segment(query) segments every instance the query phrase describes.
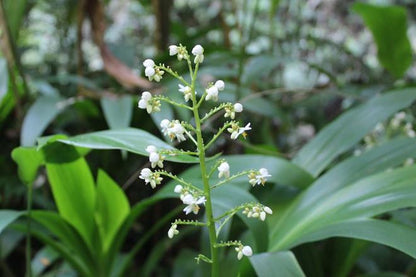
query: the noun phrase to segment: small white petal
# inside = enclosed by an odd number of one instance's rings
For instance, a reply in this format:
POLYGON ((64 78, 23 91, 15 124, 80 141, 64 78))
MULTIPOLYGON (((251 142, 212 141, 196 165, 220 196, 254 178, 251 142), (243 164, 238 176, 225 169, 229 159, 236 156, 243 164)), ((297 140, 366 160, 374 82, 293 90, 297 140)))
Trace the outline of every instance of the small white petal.
POLYGON ((184 204, 189 205, 195 202, 194 197, 190 194, 188 194, 184 196, 182 200, 184 204))
POLYGON ((177 54, 178 52, 178 46, 174 45, 170 45, 169 48, 169 55, 172 56, 177 54))
POLYGON ((176 185, 174 189, 174 192, 177 193, 181 193, 183 189, 184 188, 180 185, 176 185))
POLYGON ((193 55, 202 55, 204 52, 204 50, 202 46, 201 45, 197 45, 193 47, 192 52, 193 55))
POLYGON ((237 256, 238 260, 241 260, 243 256, 243 253, 240 251, 239 251, 237 256))
POLYGON ((157 148, 155 146, 151 145, 147 146, 145 151, 149 153, 157 152, 157 148))
POLYGON ((239 103, 235 103, 234 106, 235 113, 236 112, 242 112, 243 110, 243 105, 239 103))
MULTIPOLYGON (((155 69, 152 67, 146 67, 145 70, 145 76, 147 77, 151 77, 155 75, 155 69)), ((157 81, 156 79, 157 75, 155 77, 156 82, 157 81)))
POLYGON ((225 88, 225 83, 221 80, 219 80, 215 82, 214 86, 218 88, 217 89, 221 91, 225 88))
POLYGON ((143 62, 143 66, 147 67, 151 67, 155 66, 155 64, 153 60, 151 59, 147 59, 143 62))
POLYGON ((263 210, 261 213, 260 211, 260 217, 261 221, 264 221, 266 218, 266 214, 263 210))
POLYGON ((141 98, 147 101, 149 101, 152 97, 151 93, 147 91, 144 91, 141 96, 141 98))
POLYGON ((163 119, 160 124, 161 127, 164 128, 168 128, 168 127, 170 123, 171 122, 167 119, 163 119))
POLYGON ((160 159, 160 158, 159 154, 155 152, 151 152, 149 156, 149 161, 152 163, 158 163, 160 159))
POLYGON ((266 213, 271 214, 273 213, 271 209, 272 208, 270 208, 266 206, 262 209, 266 212, 266 213))
POLYGON ((252 256, 253 252, 251 247, 249 246, 245 246, 243 247, 241 252, 246 256, 252 256))
POLYGON ((138 107, 141 109, 146 109, 148 103, 149 102, 143 99, 141 99, 138 104, 138 107))

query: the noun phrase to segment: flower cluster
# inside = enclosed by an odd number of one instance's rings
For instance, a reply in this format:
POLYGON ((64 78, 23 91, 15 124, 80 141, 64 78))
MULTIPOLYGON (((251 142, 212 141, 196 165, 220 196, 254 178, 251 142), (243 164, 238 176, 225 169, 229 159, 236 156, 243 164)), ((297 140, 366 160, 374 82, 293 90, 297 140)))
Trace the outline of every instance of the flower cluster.
POLYGON ((174 190, 175 193, 179 193, 180 195, 180 199, 182 200, 183 204, 187 205, 183 210, 186 214, 193 213, 197 215, 200 209, 199 205, 205 205, 206 200, 205 196, 199 196, 196 192, 186 188, 184 188, 180 185, 177 185, 174 190))
POLYGON ((164 179, 161 177, 159 172, 152 172, 149 168, 145 168, 141 170, 141 172, 139 178, 144 180, 146 185, 147 184, 150 183, 150 184, 153 189, 158 185, 162 183, 160 182, 164 179))
POLYGON ((150 153, 149 154, 149 162, 151 162, 151 167, 154 168, 157 166, 161 168, 163 168, 163 162, 165 158, 165 157, 158 153, 158 151, 156 147, 152 145, 150 145, 146 147, 146 152, 150 153))
POLYGON ((143 66, 145 67, 145 76, 149 78, 150 81, 154 80, 157 82, 159 82, 161 80, 164 73, 164 71, 159 68, 161 67, 156 66, 153 60, 149 59, 147 59, 143 62, 143 66))
POLYGON ((160 105, 161 107, 160 101, 152 97, 152 96, 149 91, 144 91, 142 94, 140 99, 138 103, 138 107, 141 109, 146 109, 146 110, 149 114, 153 112, 157 112, 160 111, 160 105))
MULTIPOLYGON (((148 154, 151 169, 145 168, 141 170, 139 178, 154 188, 163 181, 162 176, 171 178, 178 183, 174 188, 174 192, 179 194, 179 198, 185 206, 182 211, 187 215, 192 214, 198 215, 201 207, 205 206, 207 218, 205 222, 182 220, 175 220, 171 225, 168 231, 168 237, 172 238, 179 233, 178 226, 182 224, 200 226, 206 226, 209 230, 211 252, 214 253, 216 247, 235 247, 239 261, 244 256, 251 256, 253 252, 251 247, 238 241, 231 241, 224 243, 217 244, 217 236, 225 222, 240 210, 244 208, 243 212, 247 217, 258 218, 264 222, 268 214, 272 214, 272 210, 268 207, 260 204, 252 203, 238 206, 226 212, 217 218, 213 217, 211 197, 211 190, 234 179, 248 174, 250 185, 264 185, 271 176, 264 167, 257 170, 247 170, 231 175, 230 170, 230 164, 223 159, 216 162, 208 175, 205 163, 205 152, 224 131, 231 133, 231 139, 236 140, 241 134, 245 139, 247 131, 251 130, 251 123, 247 123, 244 127, 240 127, 240 122, 235 121, 236 115, 243 111, 243 105, 239 103, 223 103, 214 108, 201 119, 199 113, 200 105, 205 101, 211 101, 215 102, 219 100, 219 93, 225 89, 225 82, 220 79, 206 86, 202 95, 197 97, 197 93, 195 89, 196 79, 199 66, 204 60, 204 48, 200 45, 196 45, 192 49, 193 60, 184 45, 169 45, 169 56, 176 56, 179 61, 185 60, 189 68, 191 79, 190 83, 169 67, 162 64, 156 65, 153 60, 148 59, 143 62, 146 77, 157 82, 161 80, 165 72, 171 75, 179 80, 178 90, 183 96, 185 102, 178 103, 164 96, 154 96, 148 91, 143 92, 138 103, 138 107, 145 110, 149 113, 160 111, 161 100, 180 108, 184 108, 192 111, 195 119, 189 122, 176 120, 163 119, 160 123, 162 133, 173 141, 182 142, 188 139, 197 147, 195 151, 157 149, 154 145, 147 146, 145 150, 148 154), (163 170, 151 170, 156 167, 163 168, 165 159, 164 155, 191 155, 199 157, 202 176, 202 189, 173 174, 163 170), (218 131, 206 145, 204 141, 203 129, 202 124, 213 115, 223 111, 225 118, 231 118, 218 131), (209 179, 217 168, 220 181, 215 185, 210 186, 209 179)), ((198 259, 212 263, 216 263, 219 261, 212 260, 200 254, 198 259)))
POLYGON ((235 113, 239 113, 243 111, 243 105, 239 103, 235 103, 234 105, 227 105, 225 108, 225 112, 224 116, 225 118, 230 117, 232 119, 236 118, 235 117, 235 113))
POLYGON ((247 205, 242 213, 246 215, 249 218, 253 217, 254 218, 258 218, 262 221, 264 221, 266 219, 266 215, 269 214, 271 215, 273 213, 271 209, 269 207, 259 204, 251 204, 247 205))
POLYGON ((170 137, 171 140, 174 140, 176 138, 178 142, 185 141, 186 139, 185 135, 184 134, 186 130, 185 129, 179 121, 180 120, 174 120, 170 121, 167 119, 165 119, 161 121, 160 125, 162 129, 162 133, 166 136, 166 135, 170 137))
POLYGON ((225 86, 225 83, 221 80, 217 80, 214 85, 209 86, 206 90, 206 95, 205 100, 209 100, 218 101, 218 97, 219 91, 220 91, 224 90, 225 86))
POLYGON ((267 178, 271 176, 266 168, 261 168, 257 171, 251 171, 249 175, 248 174, 249 182, 252 186, 259 185, 263 185, 267 182, 267 178))

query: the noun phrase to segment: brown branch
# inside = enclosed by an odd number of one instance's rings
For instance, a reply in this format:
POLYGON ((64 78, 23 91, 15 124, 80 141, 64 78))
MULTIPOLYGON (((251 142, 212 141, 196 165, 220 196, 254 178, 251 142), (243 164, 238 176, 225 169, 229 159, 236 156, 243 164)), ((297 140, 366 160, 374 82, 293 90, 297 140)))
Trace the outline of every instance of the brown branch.
POLYGON ((107 47, 104 41, 105 26, 104 9, 100 0, 85 0, 85 12, 91 23, 93 36, 93 40, 100 50, 100 53, 103 60, 105 71, 117 80, 120 84, 129 89, 137 87, 148 89, 152 87, 152 84, 146 79, 138 76, 128 67, 113 55, 107 47))

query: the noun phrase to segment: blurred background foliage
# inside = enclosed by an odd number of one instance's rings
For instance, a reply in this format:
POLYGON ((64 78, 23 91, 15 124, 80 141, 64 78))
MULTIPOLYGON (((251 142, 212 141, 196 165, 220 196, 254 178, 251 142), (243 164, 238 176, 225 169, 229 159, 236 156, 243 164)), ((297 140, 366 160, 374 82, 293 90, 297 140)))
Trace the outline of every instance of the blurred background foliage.
MULTIPOLYGON (((37 0, 2 0, 0 12, 0 142, 2 146, 0 160, 0 208, 21 210, 25 208, 26 188, 18 178, 16 166, 10 157, 11 150, 19 146, 34 146, 39 137, 55 134, 74 135, 102 130, 130 127, 140 128, 160 137, 159 123, 162 118, 188 119, 190 115, 174 108, 164 107, 162 113, 149 115, 136 107, 139 93, 146 89, 178 98, 176 82, 166 77, 159 86, 144 80, 142 61, 147 58, 176 67, 180 73, 187 70, 174 59, 166 54, 168 45, 181 43, 190 49, 196 44, 204 45, 206 57, 200 72, 201 85, 220 78, 227 82, 226 91, 220 95, 220 101, 239 101, 245 105, 244 117, 257 128, 246 140, 233 143, 224 138, 217 143, 216 149, 227 154, 258 154, 290 158, 323 127, 343 112, 388 89, 414 86, 416 75, 414 56, 416 45, 416 3, 412 0, 347 1, 311 0, 241 0, 219 1, 195 0, 37 0)), ((307 244, 293 250, 307 276, 330 276, 332 256, 342 247, 355 247, 351 255, 342 259, 352 259, 351 275, 368 274, 384 271, 394 271, 403 274, 416 274, 416 265, 409 257, 387 247, 356 240, 351 244, 351 239, 329 239, 307 244)), ((146 165, 146 158, 129 154, 125 151, 92 151, 87 158, 94 174, 100 168, 109 173, 125 192, 131 204, 152 195, 151 190, 137 181, 139 170, 146 165)), ((1 236, 1 276, 23 276, 24 247, 23 235, 7 230, 1 236)), ((168 201, 166 205, 155 205, 140 223, 135 223, 126 241, 133 241, 176 204, 168 201)), ((53 209, 54 205, 45 172, 41 170, 36 177, 33 202, 34 208, 53 209)), ((181 273, 179 265, 191 255, 174 247, 158 262, 181 273)), ((415 226, 415 212, 396 214, 415 226)), ((132 271, 140 267, 147 253, 138 253, 132 271)), ((149 245, 165 237, 165 232, 159 232, 150 240, 149 245)), ((184 164, 170 165, 179 173, 188 167, 184 164)), ((185 239, 185 245, 192 249, 198 243, 185 239)), ((157 274, 162 276, 171 272, 159 267, 157 274)), ((34 241, 34 251, 41 249, 41 243, 34 241)), ((407 119, 413 124, 412 107, 407 119)))

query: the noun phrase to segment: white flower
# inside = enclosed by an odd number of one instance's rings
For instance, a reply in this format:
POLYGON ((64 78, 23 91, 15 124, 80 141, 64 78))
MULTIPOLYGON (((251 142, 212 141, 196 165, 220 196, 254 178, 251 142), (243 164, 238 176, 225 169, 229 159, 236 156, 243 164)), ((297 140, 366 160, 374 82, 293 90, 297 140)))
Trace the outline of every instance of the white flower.
POLYGON ((246 246, 240 245, 240 246, 235 248, 235 249, 237 252, 237 256, 238 260, 241 260, 243 256, 252 256, 253 252, 250 246, 246 246))
POLYGON ((150 79, 154 76, 156 72, 154 68, 152 67, 146 67, 145 70, 145 76, 149 78, 150 79))
POLYGON ((153 99, 152 95, 148 91, 144 91, 142 94, 140 99, 138 103, 138 107, 141 109, 146 109, 146 111, 150 114, 151 112, 155 112, 160 111, 160 101, 156 99, 153 99))
POLYGON ((174 189, 174 192, 177 193, 181 193, 183 189, 184 188, 180 185, 176 185, 174 189))
POLYGON ((171 240, 174 236, 175 235, 176 235, 180 232, 177 229, 177 225, 175 224, 173 224, 168 231, 168 236, 171 240))
POLYGON ((157 153, 157 149, 155 146, 151 145, 150 145, 146 147, 146 152, 150 153, 149 154, 149 160, 151 163, 151 167, 154 168, 157 166, 161 168, 163 168, 163 162, 165 157, 157 153))
POLYGON ((179 91, 183 93, 184 94, 184 98, 187 103, 191 98, 192 96, 192 89, 188 86, 184 86, 180 84, 178 84, 179 88, 179 91))
POLYGON ((220 91, 224 90, 225 87, 225 83, 221 80, 217 80, 214 85, 216 87, 218 87, 216 88, 220 91))
POLYGON ((147 59, 143 62, 143 66, 147 68, 148 67, 154 67, 155 65, 154 61, 151 59, 147 59))
POLYGON ((147 184, 150 183, 150 184, 153 189, 158 185, 160 184, 163 179, 164 178, 160 177, 160 174, 156 172, 152 172, 149 168, 145 168, 141 170, 141 172, 139 178, 144 180, 146 185, 147 184))
POLYGON ((197 214, 198 213, 200 208, 198 205, 205 204, 206 200, 204 196, 197 199, 192 196, 191 194, 186 194, 188 195, 184 196, 182 200, 185 205, 189 205, 182 210, 186 213, 184 214, 188 214, 192 212, 195 214, 197 214))
POLYGON ((219 92, 217 87, 216 86, 213 86, 209 87, 210 88, 206 89, 206 91, 207 94, 205 99, 208 100, 212 99, 213 101, 217 101, 218 99, 218 92, 219 92))
POLYGON ((225 112, 224 116, 225 118, 230 117, 232 119, 236 118, 235 117, 235 113, 238 112, 242 112, 243 108, 243 106, 239 103, 237 103, 232 106, 231 105, 227 105, 225 108, 225 112))
POLYGON ((234 111, 237 112, 242 112, 243 110, 243 105, 239 103, 235 103, 234 106, 234 111))
POLYGON ((154 80, 157 82, 159 82, 162 78, 163 73, 164 75, 164 71, 155 66, 155 65, 154 61, 150 59, 146 59, 143 63, 143 64, 145 67, 145 75, 150 81, 154 80))
POLYGON ((204 51, 203 47, 200 45, 195 45, 192 50, 192 54, 195 55, 194 62, 195 63, 202 63, 204 59, 204 54, 203 56, 204 51))
POLYGON ((152 174, 152 171, 148 168, 144 168, 143 170, 142 168, 139 178, 145 180, 146 183, 150 182, 150 178, 152 174))
POLYGON ((174 120, 176 121, 172 122, 172 126, 168 131, 169 135, 171 138, 172 139, 176 137, 176 139, 179 141, 177 142, 185 141, 186 139, 185 135, 184 137, 185 129, 182 125, 178 120, 174 120))
POLYGON ((171 139, 172 140, 176 138, 178 142, 185 141, 186 139, 185 134, 184 136, 186 130, 185 129, 179 121, 180 120, 174 120, 170 121, 166 119, 165 119, 159 124, 162 128, 162 132, 164 135, 168 135, 171 139))
POLYGON ((266 182, 268 177, 272 177, 271 176, 266 168, 263 168, 259 169, 258 174, 254 173, 256 172, 252 172, 248 175, 249 179, 249 183, 253 186, 257 185, 255 184, 261 185, 259 184, 264 185, 266 182))
POLYGON ((229 178, 230 174, 230 167, 228 163, 226 162, 222 162, 218 168, 219 174, 218 173, 218 178, 225 177, 225 178, 229 178))
POLYGON ((163 119, 160 124, 161 128, 162 128, 162 132, 164 135, 168 135, 168 131, 170 123, 171 122, 167 119, 163 119))
POLYGON ((245 131, 251 130, 251 126, 250 128, 251 123, 249 123, 244 127, 239 127, 239 125, 234 123, 231 126, 231 128, 228 128, 227 131, 231 133, 231 139, 235 140, 236 139, 237 139, 239 135, 243 134, 244 138, 246 135, 245 131))
POLYGON ((192 52, 193 55, 202 55, 204 52, 204 50, 202 46, 201 45, 197 45, 193 47, 192 52))
POLYGON ((153 145, 148 145, 145 150, 145 151, 149 153, 149 154, 153 152, 157 152, 157 148, 153 145))
POLYGON ((179 47, 175 45, 170 45, 169 48, 169 54, 170 56, 174 56, 174 55, 178 54, 179 47))

